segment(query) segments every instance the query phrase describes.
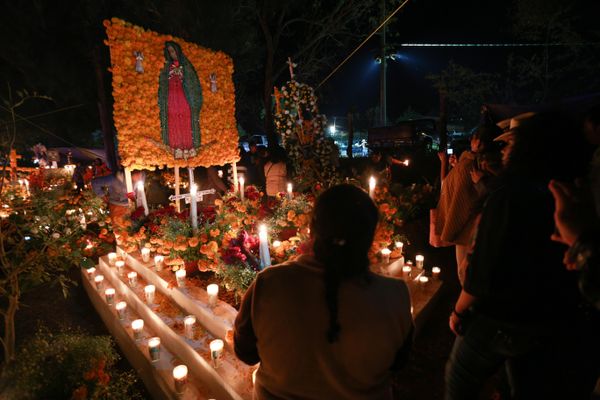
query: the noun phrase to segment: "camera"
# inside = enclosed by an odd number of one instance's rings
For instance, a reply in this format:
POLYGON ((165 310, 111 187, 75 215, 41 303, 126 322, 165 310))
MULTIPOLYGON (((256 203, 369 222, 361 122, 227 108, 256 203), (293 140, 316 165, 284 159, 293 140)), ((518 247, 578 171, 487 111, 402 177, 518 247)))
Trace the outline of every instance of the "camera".
POLYGON ((448 155, 452 155, 453 153, 453 149, 451 148, 447 148, 447 153, 448 155))

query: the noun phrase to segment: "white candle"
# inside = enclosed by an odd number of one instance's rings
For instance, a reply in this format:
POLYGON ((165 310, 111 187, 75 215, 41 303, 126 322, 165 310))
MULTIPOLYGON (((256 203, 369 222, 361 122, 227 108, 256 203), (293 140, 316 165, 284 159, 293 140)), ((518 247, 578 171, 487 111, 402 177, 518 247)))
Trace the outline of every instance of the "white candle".
POLYGON ((389 263, 391 251, 387 248, 383 248, 381 251, 382 261, 384 263, 389 263))
POLYGON ((153 285, 148 285, 144 287, 144 291, 147 304, 153 304, 155 296, 155 286, 153 285))
POLYGON ((259 244, 260 264, 260 268, 263 269, 271 265, 270 253, 268 243, 267 230, 266 225, 262 224, 259 227, 259 238, 260 246, 259 244))
POLYGON ((126 302, 125 301, 121 301, 116 304, 115 308, 117 312, 118 316, 119 319, 122 320, 125 318, 125 314, 127 306, 126 302))
POLYGON ((220 364, 220 359, 221 359, 224 346, 224 342, 223 341, 219 339, 214 339, 216 340, 211 341, 209 345, 211 353, 211 360, 212 358, 214 368, 218 368, 220 364))
POLYGON ((402 254, 403 248, 403 242, 399 241, 397 241, 395 242, 395 246, 398 250, 399 248, 400 254, 402 254))
POLYGON ((237 163, 235 162, 232 163, 233 182, 234 190, 234 194, 237 194, 238 192, 239 186, 237 171, 237 163))
POLYGON ((123 271, 124 265, 125 267, 125 262, 121 260, 117 260, 116 262, 115 260, 115 266, 118 274, 121 275, 123 271))
POLYGON ((441 271, 442 270, 438 267, 433 267, 432 270, 432 276, 434 279, 438 279, 441 271))
POLYGON ((96 287, 96 289, 100 290, 101 289, 103 285, 104 277, 103 275, 97 275, 94 279, 96 287))
POLYGON ((144 182, 142 181, 138 181, 136 186, 137 188, 137 195, 138 195, 142 205, 144 209, 144 214, 147 216, 149 213, 148 205, 147 203, 144 186, 144 182))
POLYGON ((292 200, 293 198, 293 187, 292 183, 287 183, 287 195, 289 200, 292 200))
POLYGON ((109 254, 108 252, 108 257, 109 265, 114 266, 117 258, 117 256, 116 252, 110 252, 109 254))
POLYGON ((160 344, 161 342, 159 337, 154 337, 149 339, 148 344, 149 355, 152 362, 157 362, 160 358, 160 344))
POLYGON ((253 386, 255 385, 256 381, 256 377, 258 370, 258 368, 256 368, 252 373, 252 382, 253 386))
POLYGON ((428 281, 429 283, 429 278, 426 276, 423 275, 419 277, 419 283, 423 285, 425 285, 428 281))
POLYGON ((416 263, 416 267, 419 269, 423 269, 424 263, 424 256, 422 255, 416 255, 415 258, 416 263))
POLYGON ((127 274, 129 285, 132 287, 136 287, 137 281, 137 273, 133 271, 132 271, 127 274))
POLYGON ((144 325, 144 321, 141 319, 137 319, 133 321, 132 320, 131 327, 133 331, 133 335, 135 340, 140 340, 142 337, 142 333, 144 325))
POLYGON ((150 249, 148 248, 142 248, 141 251, 142 260, 146 263, 150 261, 150 249))
POLYGON ((96 269, 95 267, 91 267, 86 270, 87 275, 90 280, 94 277, 96 269))
POLYGON ((105 298, 108 305, 112 305, 114 301, 115 293, 115 289, 113 288, 107 288, 105 291, 105 298))
POLYGON ((190 190, 190 215, 192 227, 195 232, 198 228, 197 205, 197 186, 196 184, 192 184, 190 190))
POLYGON ((163 267, 164 257, 165 256, 160 255, 156 255, 154 258, 155 267, 157 271, 161 271, 163 267))
POLYGON ((185 281, 186 273, 185 269, 178 269, 175 274, 178 287, 185 287, 185 281))
POLYGON ((28 179, 24 179, 24 183, 26 188, 27 195, 30 195, 29 184, 29 183, 28 179))
POLYGON ((408 265, 405 265, 402 269, 402 273, 403 277, 409 277, 411 273, 412 267, 408 265))
POLYGON ((220 287, 216 284, 210 284, 207 286, 208 300, 208 304, 210 307, 214 307, 216 305, 218 296, 219 288, 220 287))
POLYGON ((282 241, 276 240, 272 242, 272 247, 276 249, 276 248, 280 247, 282 243, 280 242, 282 241))
POLYGON ((374 194, 376 185, 376 180, 374 176, 371 176, 369 179, 369 196, 372 198, 374 198, 374 194))
POLYGON ((196 317, 192 315, 189 315, 184 318, 184 333, 186 338, 194 340, 194 328, 196 321, 196 317))
POLYGON ((244 189, 245 179, 243 175, 241 175, 238 180, 239 180, 240 193, 240 197, 243 202, 245 194, 244 189))
POLYGON ((187 366, 183 365, 178 365, 173 368, 172 374, 173 374, 175 388, 176 392, 180 394, 183 393, 187 380, 188 370, 187 366))

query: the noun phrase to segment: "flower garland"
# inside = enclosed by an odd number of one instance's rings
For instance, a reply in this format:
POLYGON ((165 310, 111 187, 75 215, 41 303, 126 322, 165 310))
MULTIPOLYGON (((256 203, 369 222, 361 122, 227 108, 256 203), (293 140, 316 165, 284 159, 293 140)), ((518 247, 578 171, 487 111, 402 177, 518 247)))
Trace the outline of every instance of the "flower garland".
POLYGON ((326 124, 326 117, 319 113, 316 96, 313 88, 305 84, 290 80, 280 90, 275 87, 275 107, 274 120, 276 129, 292 163, 295 176, 295 181, 299 190, 310 189, 314 190, 315 186, 328 187, 338 182, 338 178, 333 160, 335 154, 338 150, 334 143, 324 136, 324 128, 326 124))
POLYGON ((114 105, 114 122, 118 133, 119 151, 123 165, 133 169, 153 169, 158 166, 177 167, 221 165, 239 160, 238 143, 238 135, 235 117, 235 93, 232 79, 233 65, 232 59, 224 53, 210 50, 167 35, 162 35, 131 24, 117 18, 104 21, 108 38, 104 43, 110 47, 114 105), (172 40, 176 41, 195 68, 202 88, 203 102, 199 117, 199 121, 202 134, 202 142, 196 154, 187 158, 176 158, 167 146, 162 144, 158 100, 158 88, 160 72, 164 65, 164 43, 172 40), (213 73, 218 83, 218 91, 212 91, 210 77, 213 73), (144 68, 136 70, 136 62, 142 62, 144 68), (143 58, 138 60, 136 54, 143 54, 143 58))

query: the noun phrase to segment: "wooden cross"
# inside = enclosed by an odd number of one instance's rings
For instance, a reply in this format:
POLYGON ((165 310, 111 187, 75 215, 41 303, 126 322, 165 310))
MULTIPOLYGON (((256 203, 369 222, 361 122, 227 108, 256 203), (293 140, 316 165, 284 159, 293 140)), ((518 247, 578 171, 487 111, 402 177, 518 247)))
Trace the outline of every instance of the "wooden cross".
POLYGON ((12 148, 9 156, 10 160, 10 167, 13 168, 17 168, 17 160, 22 158, 22 156, 17 154, 16 150, 12 148))
POLYGON ((289 68, 289 69, 291 80, 294 80, 294 73, 293 68, 298 66, 297 65, 297 64, 292 62, 291 57, 288 57, 288 61, 286 63, 288 64, 289 68))

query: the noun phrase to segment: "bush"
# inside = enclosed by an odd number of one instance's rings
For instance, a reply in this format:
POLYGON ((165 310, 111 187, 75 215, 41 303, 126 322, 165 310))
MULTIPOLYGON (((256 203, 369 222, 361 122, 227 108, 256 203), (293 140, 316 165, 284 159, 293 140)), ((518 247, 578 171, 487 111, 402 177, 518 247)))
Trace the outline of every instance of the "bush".
POLYGON ((10 385, 10 390, 4 392, 2 397, 8 399, 142 399, 141 395, 133 390, 137 379, 134 373, 119 373, 112 368, 119 357, 109 336, 91 336, 78 332, 69 331, 56 334, 41 328, 34 336, 23 345, 18 353, 15 361, 6 371, 3 378, 4 386, 10 385))

